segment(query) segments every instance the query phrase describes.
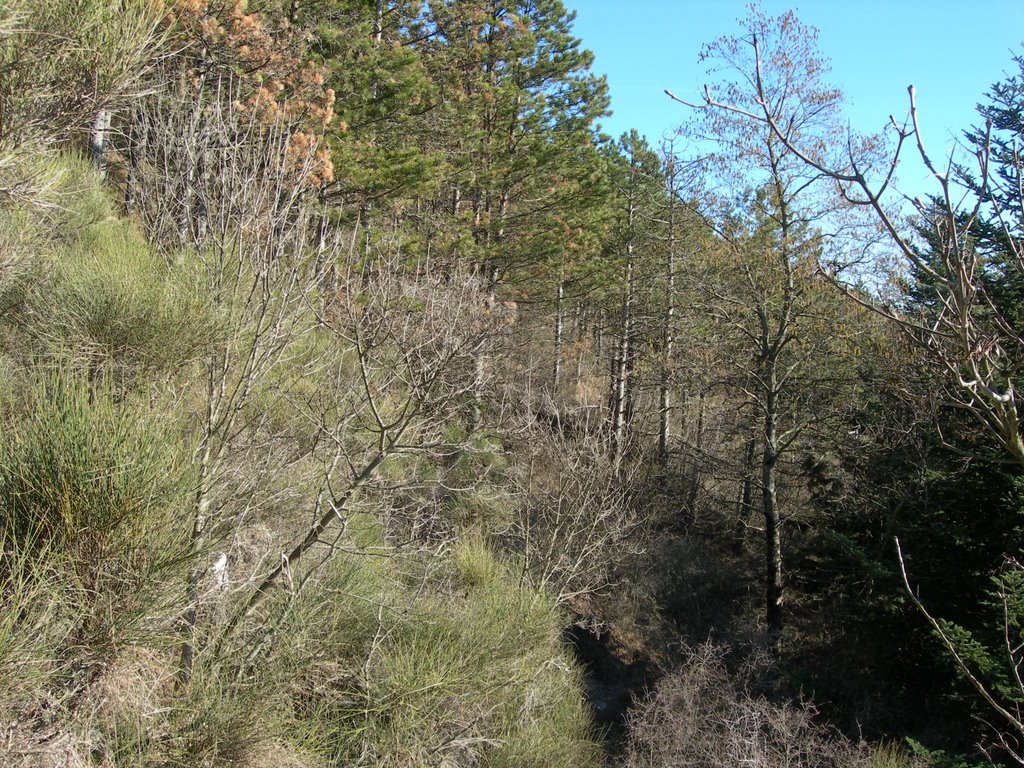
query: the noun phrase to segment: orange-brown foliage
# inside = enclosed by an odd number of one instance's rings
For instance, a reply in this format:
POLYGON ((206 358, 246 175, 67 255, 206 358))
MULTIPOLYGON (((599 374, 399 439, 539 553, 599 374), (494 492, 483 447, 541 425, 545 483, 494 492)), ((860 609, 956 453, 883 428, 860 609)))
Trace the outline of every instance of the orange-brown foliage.
POLYGON ((271 19, 260 13, 248 11, 246 0, 175 0, 164 19, 187 56, 191 56, 192 80, 199 86, 213 75, 228 74, 242 82, 242 96, 234 106, 242 112, 251 111, 258 120, 268 125, 284 123, 293 133, 289 145, 289 161, 294 163, 297 170, 309 163, 314 167, 304 183, 315 186, 333 181, 334 171, 329 152, 317 149, 325 130, 334 119, 335 92, 326 86, 324 69, 308 57, 308 36, 292 25, 286 17, 271 19))

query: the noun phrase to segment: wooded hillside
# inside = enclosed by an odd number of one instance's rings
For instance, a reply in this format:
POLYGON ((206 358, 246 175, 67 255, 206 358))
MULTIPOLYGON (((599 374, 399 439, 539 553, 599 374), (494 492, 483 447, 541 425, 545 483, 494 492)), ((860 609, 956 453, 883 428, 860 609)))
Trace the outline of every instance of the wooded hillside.
POLYGON ((701 52, 720 74, 701 95, 679 94, 679 135, 655 148, 635 131, 611 138, 597 128, 610 102, 561 0, 16 0, 0 4, 0 759, 10 766, 472 767, 970 766, 1024 764, 1023 440, 1017 387, 1024 371, 1024 186, 1021 157, 1024 54, 981 101, 959 159, 938 167, 922 142, 913 90, 907 117, 881 136, 852 135, 815 34, 791 13, 772 19, 754 8, 736 31, 701 52), (909 201, 899 195, 896 164, 914 152, 933 172, 933 196, 909 201))

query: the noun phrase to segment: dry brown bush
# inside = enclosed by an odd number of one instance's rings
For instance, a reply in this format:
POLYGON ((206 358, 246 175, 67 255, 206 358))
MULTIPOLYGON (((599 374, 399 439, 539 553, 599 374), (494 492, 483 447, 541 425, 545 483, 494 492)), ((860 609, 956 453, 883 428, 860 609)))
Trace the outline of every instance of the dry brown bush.
POLYGON ((561 604, 610 587, 616 567, 641 549, 645 518, 633 499, 631 477, 616 474, 615 462, 609 457, 604 442, 596 436, 587 435, 581 438, 565 437, 539 426, 529 434, 528 452, 519 481, 521 500, 506 536, 506 544, 524 556, 526 567, 534 583, 554 595, 561 604))
POLYGON ((629 740, 625 766, 629 768, 796 768, 804 766, 818 768, 849 768, 871 764, 866 751, 833 730, 815 723, 813 706, 803 702, 775 703, 755 695, 742 684, 743 676, 731 676, 726 667, 723 649, 708 643, 690 650, 684 666, 663 679, 651 696, 633 710, 629 719, 629 740))

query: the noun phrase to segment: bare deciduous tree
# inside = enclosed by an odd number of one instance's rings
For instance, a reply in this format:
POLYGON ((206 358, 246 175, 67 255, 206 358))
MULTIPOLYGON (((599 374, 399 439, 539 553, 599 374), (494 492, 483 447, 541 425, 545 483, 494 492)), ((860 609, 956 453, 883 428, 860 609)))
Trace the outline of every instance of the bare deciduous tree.
POLYGON ((297 405, 313 428, 316 444, 311 457, 322 469, 322 478, 313 502, 309 525, 281 552, 278 561, 246 588, 224 633, 225 637, 262 606, 271 593, 286 584, 303 585, 332 555, 358 497, 380 497, 422 480, 394 475, 424 459, 442 463, 472 442, 480 382, 476 362, 479 355, 489 353, 510 319, 505 306, 487 307, 480 302, 480 279, 460 274, 425 275, 404 269, 396 256, 382 257, 366 269, 348 269, 340 283, 341 293, 330 311, 320 316, 321 330, 340 351, 322 377, 322 389, 297 405))
POLYGON ((815 259, 828 235, 826 224, 840 209, 820 192, 828 175, 804 162, 790 147, 797 140, 821 149, 838 135, 838 111, 842 95, 822 82, 828 65, 810 48, 816 32, 802 25, 791 12, 772 19, 753 9, 745 23, 747 37, 724 37, 706 46, 700 56, 714 67, 725 101, 715 100, 707 89, 705 104, 683 103, 697 110, 696 120, 684 126, 684 132, 696 139, 718 143, 707 163, 735 187, 736 179, 756 190, 743 210, 705 212, 724 245, 723 259, 731 263, 726 282, 708 287, 716 313, 750 351, 740 357, 741 388, 757 428, 758 478, 765 537, 765 618, 769 637, 778 649, 784 613, 785 591, 782 532, 788 514, 779 498, 780 464, 818 414, 801 411, 799 380, 808 367, 823 364, 822 332, 813 330, 821 322, 820 293, 813 274, 815 259), (751 93, 752 72, 760 72, 761 48, 774 64, 751 93), (772 123, 750 121, 746 116, 762 103, 772 123), (761 47, 751 51, 747 40, 761 40, 761 47), (781 137, 770 125, 785 126, 781 137))
MULTIPOLYGON (((986 263, 976 248, 975 229, 983 213, 992 215, 1005 236, 1013 270, 1024 274, 1024 248, 1019 239, 1021 205, 1002 205, 991 170, 992 157, 986 134, 975 153, 976 171, 974 194, 961 183, 965 172, 952 155, 944 168, 935 163, 922 138, 914 86, 909 86, 909 116, 901 123, 891 120, 896 142, 890 155, 880 162, 874 140, 850 136, 836 144, 810 143, 779 115, 767 85, 775 67, 763 58, 763 39, 754 33, 747 40, 754 64, 743 101, 730 94, 724 99, 705 89, 704 107, 762 127, 791 155, 820 176, 833 182, 840 196, 849 204, 870 209, 908 265, 927 281, 938 302, 938 311, 922 323, 890 306, 879 304, 843 285, 839 275, 823 270, 847 294, 896 321, 946 371, 958 394, 957 403, 974 415, 1016 462, 1024 467, 1024 448, 1016 390, 1011 376, 1020 368, 1020 330, 987 291, 982 273, 986 263), (887 204, 898 195, 894 186, 896 168, 908 147, 913 147, 936 185, 935 204, 909 200, 919 218, 921 229, 933 235, 937 246, 938 263, 926 259, 913 232, 906 232, 887 204), (836 145, 845 146, 845 156, 829 157, 836 145)), ((1019 156, 1012 159, 1019 179, 1022 162, 1019 156)), ((1019 188, 1015 197, 1024 200, 1019 188)))
MULTIPOLYGON (((226 76, 207 90, 180 83, 177 90, 139 104, 129 151, 138 162, 129 180, 139 216, 152 241, 195 274, 217 317, 220 332, 204 363, 202 373, 202 402, 198 409, 199 438, 195 453, 196 489, 191 542, 196 563, 190 576, 185 624, 194 636, 200 599, 200 582, 207 569, 204 554, 213 525, 227 524, 224 511, 234 505, 232 516, 244 515, 247 503, 236 504, 242 492, 228 466, 237 465, 241 452, 250 456, 248 471, 258 475, 271 456, 250 439, 267 413, 247 407, 263 381, 285 361, 292 344, 315 329, 314 296, 320 285, 319 262, 310 244, 318 218, 307 181, 315 163, 316 145, 296 141, 297 133, 284 121, 267 124, 255 112, 239 109, 236 82, 226 76)), ((182 678, 189 677, 196 641, 194 637, 183 643, 182 678)))
POLYGON ((529 438, 532 449, 521 483, 521 501, 507 536, 511 549, 522 553, 526 570, 534 584, 556 596, 560 604, 599 591, 609 586, 614 569, 638 549, 644 517, 636 508, 630 492, 633 484, 624 467, 608 456, 599 436, 566 437, 553 432, 541 433, 535 430, 529 438))
MULTIPOLYGON (((922 136, 914 86, 909 86, 909 114, 901 123, 890 117, 895 140, 888 157, 880 157, 878 140, 848 135, 840 142, 823 142, 801 135, 778 109, 771 85, 782 63, 767 52, 764 37, 753 30, 741 43, 751 57, 742 90, 719 95, 706 88, 702 108, 768 133, 780 147, 818 177, 830 181, 845 203, 871 212, 907 266, 926 286, 934 306, 928 314, 917 318, 844 283, 843 276, 825 268, 820 269, 845 295, 893 320, 945 375, 954 404, 969 412, 1003 450, 1009 461, 1024 468, 1024 439, 1020 416, 1020 396, 1014 384, 1024 362, 1024 340, 1012 312, 989 289, 992 264, 978 248, 978 232, 984 224, 994 230, 1004 252, 1001 279, 1024 276, 1024 248, 1021 244, 1024 162, 1018 152, 992 153, 992 122, 972 137, 972 169, 951 155, 944 167, 935 161, 922 136), (914 152, 927 169, 936 190, 927 202, 899 195, 895 180, 897 167, 906 152, 914 152), (890 207, 893 199, 910 204, 917 216, 917 230, 904 228, 890 207), (922 245, 921 233, 931 242, 922 245)), ((1020 566, 1013 560, 996 579, 1006 645, 1002 661, 1009 687, 992 684, 979 672, 965 631, 932 616, 911 586, 900 549, 900 566, 906 591, 980 698, 999 716, 995 734, 1006 754, 1023 765, 1024 721, 1018 702, 1024 690, 1021 680, 1020 618, 1015 608, 1020 596, 1020 566)))

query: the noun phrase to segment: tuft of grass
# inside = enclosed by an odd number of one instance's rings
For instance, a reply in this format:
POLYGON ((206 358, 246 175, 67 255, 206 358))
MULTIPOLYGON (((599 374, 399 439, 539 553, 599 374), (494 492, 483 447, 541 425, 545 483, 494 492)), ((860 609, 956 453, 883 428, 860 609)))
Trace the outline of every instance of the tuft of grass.
POLYGON ((184 265, 167 265, 124 223, 109 223, 97 229, 87 244, 58 253, 47 280, 39 284, 28 296, 28 310, 31 314, 31 332, 47 351, 67 351, 94 373, 114 373, 118 378, 145 373, 154 376, 183 367, 207 350, 218 335, 218 325, 199 281, 184 265))
POLYGON ((417 588, 390 563, 354 555, 341 570, 347 581, 328 603, 332 620, 316 623, 316 656, 303 666, 316 672, 294 697, 297 731, 306 735, 303 742, 334 766, 435 765, 544 766, 599 764, 600 749, 591 737, 589 722, 582 698, 579 672, 560 643, 561 619, 553 601, 538 592, 523 588, 479 538, 462 544, 452 556, 448 591, 436 584, 424 591, 425 580, 417 588))
POLYGON ((869 761, 870 768, 922 768, 924 762, 910 753, 901 745, 895 742, 882 742, 872 746, 869 761))
POLYGON ((134 539, 154 508, 162 508, 176 500, 181 488, 174 468, 181 466, 180 450, 159 413, 136 407, 115 397, 109 388, 90 384, 80 376, 61 369, 41 373, 28 397, 26 418, 12 426, 0 448, 0 521, 20 543, 50 544, 83 561, 104 555, 109 545, 128 536, 134 539))
POLYGON ((505 572, 497 558, 484 541, 482 536, 470 534, 465 537, 453 556, 453 568, 456 576, 457 584, 466 589, 474 589, 492 586, 498 583, 505 576, 505 572))
POLYGON ((94 375, 152 379, 176 371, 207 351, 222 332, 197 263, 169 264, 149 246, 130 222, 117 217, 108 193, 88 161, 70 155, 50 161, 53 175, 61 180, 53 190, 51 205, 32 211, 14 206, 0 210, 0 337, 8 348, 25 354, 26 344, 16 333, 32 341, 27 350, 47 356, 70 358, 94 375))
POLYGON ((195 766, 223 766, 243 764, 257 746, 265 741, 268 726, 272 724, 273 699, 263 695, 268 692, 257 683, 243 685, 201 668, 187 686, 175 687, 167 674, 167 664, 157 662, 148 669, 143 667, 143 680, 133 679, 139 672, 120 667, 110 673, 102 686, 106 695, 88 723, 90 750, 98 764, 120 768, 158 766, 162 768, 191 768, 195 766), (141 682, 145 688, 142 697, 131 700, 133 689, 141 682), (128 700, 115 700, 119 695, 128 700))
POLYGON ((77 626, 77 617, 85 607, 82 593, 73 588, 75 581, 65 561, 46 546, 34 546, 16 538, 9 525, 0 528, 0 602, 5 607, 0 613, 0 717, 33 711, 51 697, 50 692, 69 675, 71 667, 66 651, 77 626))
POLYGON ((0 621, 0 668, 32 670, 25 680, 0 693, 0 706, 17 707, 30 688, 50 700, 77 696, 120 646, 159 631, 152 618, 172 609, 183 579, 184 530, 176 513, 189 487, 186 458, 161 412, 115 398, 107 388, 95 388, 75 374, 60 370, 40 373, 22 406, 25 414, 8 425, 0 445, 0 537, 3 547, 0 580, 5 605, 21 606, 0 621))

